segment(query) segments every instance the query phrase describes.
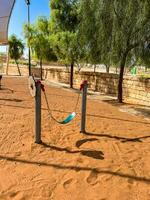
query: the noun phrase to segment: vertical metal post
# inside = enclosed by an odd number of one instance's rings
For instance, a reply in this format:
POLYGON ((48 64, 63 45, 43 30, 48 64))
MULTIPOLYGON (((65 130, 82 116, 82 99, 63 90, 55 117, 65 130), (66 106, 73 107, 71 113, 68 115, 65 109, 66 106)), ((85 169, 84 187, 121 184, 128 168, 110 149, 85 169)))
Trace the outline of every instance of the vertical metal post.
MULTIPOLYGON (((28 52, 28 57, 29 55, 28 59, 30 60, 28 60, 29 64, 29 76, 31 76, 31 52, 30 45, 29 43, 28 52)), ((30 26, 30 2, 27 4, 28 8, 28 26, 30 26)), ((30 36, 29 37, 30 39, 30 36)))
MULTIPOLYGON (((29 76, 31 76, 31 54, 30 45, 29 43, 28 53, 28 57, 29 71, 29 76)), ((26 4, 27 4, 28 12, 28 26, 30 26, 30 0, 25 0, 26 4)), ((30 36, 28 34, 28 36, 30 40, 30 36)))
POLYGON ((86 120, 86 109, 87 95, 87 88, 88 86, 87 81, 84 81, 83 85, 82 94, 82 99, 81 114, 81 124, 80 131, 81 133, 85 133, 86 131, 85 132, 86 120))
POLYGON ((36 83, 36 88, 35 103, 35 143, 39 143, 38 144, 42 143, 41 136, 41 83, 42 82, 38 81, 36 83))

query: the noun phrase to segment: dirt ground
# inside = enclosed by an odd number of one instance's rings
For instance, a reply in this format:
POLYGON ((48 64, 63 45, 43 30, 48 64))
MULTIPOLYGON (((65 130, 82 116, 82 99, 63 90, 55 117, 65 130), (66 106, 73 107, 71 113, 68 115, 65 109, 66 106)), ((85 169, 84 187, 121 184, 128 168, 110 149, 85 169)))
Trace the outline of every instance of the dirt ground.
MULTIPOLYGON (((28 80, 24 77, 4 77, 2 81, 3 86, 0 92, 0 200, 150 200, 150 119, 149 115, 134 115, 138 113, 127 112, 135 107, 127 104, 122 106, 111 101, 95 98, 90 93, 87 103, 87 115, 86 134, 80 133, 80 109, 81 98, 77 108, 78 114, 72 122, 66 125, 60 125, 49 119, 46 104, 42 93, 42 144, 36 144, 34 134, 34 98, 31 97, 28 88, 28 80), (14 91, 8 90, 8 88, 14 91)), ((68 114, 74 110, 78 94, 76 90, 71 90, 61 87, 45 86, 50 106, 53 111, 53 115, 58 119, 65 118, 68 114)))

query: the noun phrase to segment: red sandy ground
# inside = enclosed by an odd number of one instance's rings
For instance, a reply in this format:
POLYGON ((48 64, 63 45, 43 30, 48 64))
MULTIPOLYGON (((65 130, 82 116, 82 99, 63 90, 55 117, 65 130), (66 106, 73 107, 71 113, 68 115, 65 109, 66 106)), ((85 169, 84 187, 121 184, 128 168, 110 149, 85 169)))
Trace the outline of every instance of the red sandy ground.
MULTIPOLYGON (((72 122, 66 125, 58 125, 53 120, 49 120, 46 105, 42 94, 42 138, 43 144, 39 145, 34 143, 34 100, 29 94, 27 78, 18 78, 11 77, 7 78, 3 78, 3 85, 14 90, 13 94, 7 88, 0 90, 0 200, 150 200, 150 121, 141 116, 135 116, 125 112, 121 112, 118 106, 99 100, 88 98, 87 109, 87 119, 86 134, 80 133, 80 114, 76 117, 72 122)), ((47 86, 46 90, 49 102, 53 110, 53 115, 59 119, 66 117, 69 113, 73 111, 78 93, 65 89, 47 86)), ((80 112, 80 102, 78 108, 78 112, 80 112)))

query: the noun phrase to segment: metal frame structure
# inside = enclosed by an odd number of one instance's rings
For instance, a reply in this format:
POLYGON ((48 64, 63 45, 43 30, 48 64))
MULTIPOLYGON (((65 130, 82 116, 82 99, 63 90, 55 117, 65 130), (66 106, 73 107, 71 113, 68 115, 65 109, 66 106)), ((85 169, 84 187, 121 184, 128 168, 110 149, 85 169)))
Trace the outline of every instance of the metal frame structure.
POLYGON ((0 39, 0 45, 7 45, 8 43, 8 29, 11 15, 16 1, 14 0, 0 0, 0 36, 1 34, 0 39), (7 7, 6 14, 4 11, 7 7), (2 23, 1 21, 2 19, 2 23))
MULTIPOLYGON (((31 76, 31 50, 29 45, 28 52, 28 58, 29 72, 29 76, 31 76)), ((30 26, 30 0, 25 0, 26 5, 27 3, 28 13, 28 26, 30 26)))

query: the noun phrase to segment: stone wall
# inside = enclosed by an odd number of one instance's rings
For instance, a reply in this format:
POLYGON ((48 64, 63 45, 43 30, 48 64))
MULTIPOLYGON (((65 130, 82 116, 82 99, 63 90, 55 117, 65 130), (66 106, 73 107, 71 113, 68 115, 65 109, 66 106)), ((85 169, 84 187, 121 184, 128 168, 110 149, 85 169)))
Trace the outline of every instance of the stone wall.
MULTIPOLYGON (((86 71, 86 72, 81 71, 79 74, 76 70, 74 73, 74 87, 78 87, 79 89, 80 83, 84 80, 88 80, 89 88, 90 89, 94 91, 98 91, 104 94, 118 95, 117 94, 118 75, 116 74, 110 74, 97 72, 95 73, 86 71)), ((137 77, 130 76, 126 76, 124 77, 123 86, 123 97, 125 101, 128 101, 134 103, 145 105, 150 105, 150 79, 148 79, 137 77)), ((46 80, 64 83, 69 84, 70 76, 70 72, 61 68, 52 68, 48 69, 44 69, 43 72, 43 78, 46 80)), ((9 74, 18 75, 18 72, 16 67, 9 67, 9 74)), ((38 68, 32 68, 32 72, 35 76, 40 77, 40 69, 38 68)), ((28 68, 26 67, 20 67, 21 73, 23 75, 28 75, 28 68)), ((5 72, 6 68, 6 66, 4 69, 0 68, 0 73, 5 72)))
POLYGON ((150 106, 150 78, 143 78, 139 77, 127 76, 125 78, 124 76, 123 89, 123 97, 128 100, 131 101, 135 101, 133 102, 139 104, 143 105, 147 105, 150 106))
MULTIPOLYGON (((17 66, 15 65, 10 66, 12 65, 10 65, 8 70, 8 74, 11 75, 17 75, 15 76, 19 75, 17 68, 17 66)), ((22 77, 23 76, 27 76, 28 74, 28 68, 24 66, 21 66, 20 69, 22 77)), ((38 68, 32 68, 32 70, 31 70, 33 74, 37 75, 35 76, 40 76, 40 69, 38 68)), ((6 74, 6 65, 4 65, 0 67, 0 74, 3 73, 1 74, 6 74)))
MULTIPOLYGON (((89 72, 79 72, 79 74, 76 70, 74 73, 74 87, 79 87, 82 81, 84 80, 88 80, 88 88, 94 91, 99 91, 102 93, 108 94, 112 94, 116 95, 117 93, 117 89, 118 75, 114 74, 110 74, 95 72, 97 73, 89 72)), ((69 71, 65 71, 61 69, 45 69, 47 70, 42 70, 44 71, 43 75, 44 79, 48 80, 52 80, 57 81, 63 83, 69 84, 70 77, 70 73, 69 71)))
POLYGON ((70 72, 66 70, 59 68, 61 69, 57 68, 51 68, 49 69, 44 69, 43 71, 43 75, 42 75, 45 80, 52 80, 57 82, 69 84, 70 76, 70 72))

